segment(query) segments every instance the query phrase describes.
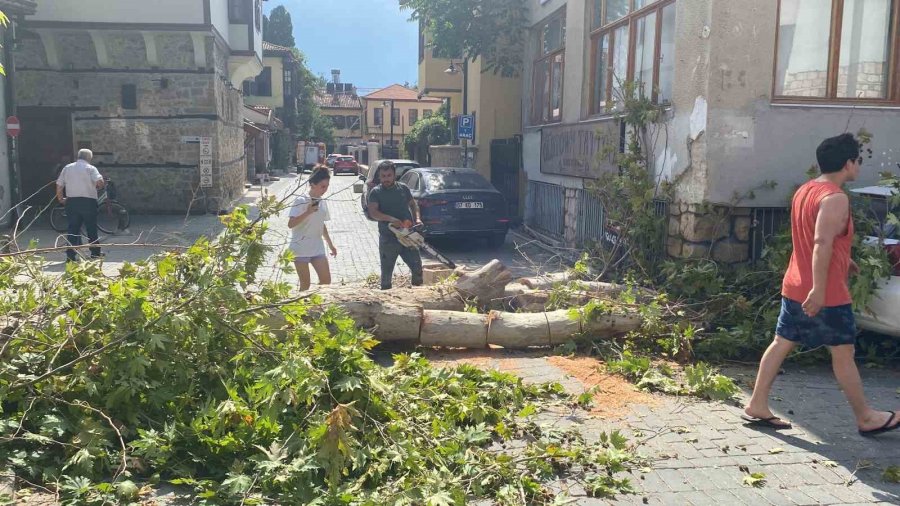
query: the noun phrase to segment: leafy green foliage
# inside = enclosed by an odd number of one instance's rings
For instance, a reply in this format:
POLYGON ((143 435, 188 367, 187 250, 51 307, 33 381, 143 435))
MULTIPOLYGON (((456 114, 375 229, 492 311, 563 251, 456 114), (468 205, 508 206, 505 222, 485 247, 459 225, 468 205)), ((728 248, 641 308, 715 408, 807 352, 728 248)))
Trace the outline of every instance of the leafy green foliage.
POLYGON ((520 0, 399 0, 400 8, 411 11, 411 20, 419 22, 424 28, 433 49, 443 58, 483 58, 483 69, 507 76, 517 76, 522 70, 522 49, 526 44, 528 17, 528 6, 520 0))
MULTIPOLYGON (((629 493, 628 480, 617 476, 637 460, 620 434, 605 435, 600 444, 588 444, 578 434, 541 426, 535 417, 551 402, 569 401, 559 384, 528 386, 512 375, 465 366, 439 370, 417 355, 396 355, 392 367, 379 367, 368 354, 377 343, 343 314, 313 298, 291 296, 288 284, 258 280, 256 274, 266 257, 264 219, 281 209, 271 197, 261 204, 259 221, 242 208, 223 218, 226 229, 216 241, 201 240, 184 252, 173 252, 122 267, 118 275, 106 277, 95 263, 71 264, 61 278, 45 275, 40 257, 0 257, 0 427, 0 468, 8 467, 27 480, 57 488, 64 501, 82 504, 129 503, 139 492, 137 483, 165 481, 195 490, 197 504, 464 504, 471 499, 490 498, 502 504, 551 504, 555 497, 549 483, 570 478, 591 482, 595 494, 629 493)), ((290 272, 289 258, 282 257, 278 266, 290 272)))
POLYGON ((719 374, 707 364, 699 361, 697 364, 685 367, 685 372, 687 384, 692 394, 706 399, 724 401, 735 397, 740 391, 732 379, 726 376, 719 374))
POLYGON ((900 483, 900 466, 889 466, 882 472, 882 480, 889 483, 900 483))
POLYGON ((404 147, 407 153, 410 157, 423 162, 428 159, 428 147, 436 145, 443 145, 449 143, 451 136, 450 130, 447 124, 445 115, 439 113, 427 118, 419 119, 404 139, 404 147))

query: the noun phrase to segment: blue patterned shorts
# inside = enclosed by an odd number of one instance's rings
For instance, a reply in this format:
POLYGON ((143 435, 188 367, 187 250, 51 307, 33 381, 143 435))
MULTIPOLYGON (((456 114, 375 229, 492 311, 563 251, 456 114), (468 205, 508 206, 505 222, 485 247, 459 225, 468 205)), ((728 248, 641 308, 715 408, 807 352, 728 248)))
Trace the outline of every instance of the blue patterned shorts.
POLYGON ((808 317, 803 311, 801 303, 783 297, 781 310, 776 330, 776 335, 801 344, 808 348, 817 348, 823 346, 855 345, 857 331, 855 318, 851 304, 824 308, 813 318, 808 317))

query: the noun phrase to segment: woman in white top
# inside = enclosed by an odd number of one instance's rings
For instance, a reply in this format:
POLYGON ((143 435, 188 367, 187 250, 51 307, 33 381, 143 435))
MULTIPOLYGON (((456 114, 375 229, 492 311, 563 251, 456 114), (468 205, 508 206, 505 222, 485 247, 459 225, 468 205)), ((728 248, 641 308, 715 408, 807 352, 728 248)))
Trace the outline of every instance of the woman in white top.
POLYGON ((295 264, 300 280, 300 291, 307 291, 311 284, 310 263, 316 271, 320 285, 329 285, 331 281, 330 269, 323 239, 327 244, 332 256, 337 256, 337 251, 329 235, 325 224, 330 218, 326 201, 321 199, 329 187, 330 175, 327 167, 317 166, 308 180, 309 190, 308 195, 298 196, 290 211, 288 226, 292 231, 292 235, 290 248, 295 257, 295 264))

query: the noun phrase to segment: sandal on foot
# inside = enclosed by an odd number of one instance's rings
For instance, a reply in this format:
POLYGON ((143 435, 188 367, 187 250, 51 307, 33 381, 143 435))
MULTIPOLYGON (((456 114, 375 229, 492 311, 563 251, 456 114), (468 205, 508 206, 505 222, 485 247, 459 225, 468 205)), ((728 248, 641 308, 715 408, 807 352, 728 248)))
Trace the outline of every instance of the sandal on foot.
POLYGON ((891 427, 891 423, 896 419, 897 413, 893 411, 890 411, 890 416, 886 423, 880 428, 866 431, 859 429, 859 434, 864 437, 872 437, 888 432, 895 430, 900 429, 900 422, 892 426, 891 427))
POLYGON ((775 416, 767 418, 756 418, 742 413, 741 419, 748 423, 747 425, 777 429, 786 430, 792 428, 792 423, 781 420, 780 417, 775 416), (782 421, 784 423, 775 423, 776 420, 782 421))

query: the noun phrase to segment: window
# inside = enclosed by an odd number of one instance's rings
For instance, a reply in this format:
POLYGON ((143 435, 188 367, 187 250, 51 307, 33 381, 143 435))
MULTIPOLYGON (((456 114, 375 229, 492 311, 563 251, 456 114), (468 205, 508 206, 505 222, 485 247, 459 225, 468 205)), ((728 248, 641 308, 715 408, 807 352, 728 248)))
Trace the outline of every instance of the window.
POLYGON ((360 129, 360 122, 359 117, 355 116, 346 116, 346 122, 347 128, 352 131, 356 131, 360 129))
POLYGON ((135 110, 138 108, 137 103, 137 92, 136 85, 132 84, 127 84, 122 86, 121 93, 122 97, 121 100, 122 108, 128 110, 135 110))
POLYGON ((405 177, 406 181, 405 183, 411 190, 418 191, 420 190, 420 176, 416 173, 408 173, 405 177))
POLYGON ((228 0, 228 4, 229 22, 232 24, 250 24, 250 12, 248 0, 228 0))
POLYGON ((255 8, 255 24, 257 32, 262 30, 262 0, 254 0, 255 8))
POLYGON ((384 113, 383 109, 379 108, 375 108, 374 111, 374 125, 378 126, 382 126, 383 124, 383 113, 384 113))
POLYGON ((674 72, 675 0, 593 0, 591 46, 592 58, 590 114, 601 114, 616 108, 622 101, 625 83, 635 82, 635 93, 650 98, 657 103, 671 102, 674 72))
POLYGON ((396 108, 392 109, 391 121, 392 119, 392 124, 396 126, 400 126, 401 124, 401 114, 400 109, 396 108))
POLYGON ((532 124, 541 124, 561 121, 563 98, 563 78, 565 66, 565 37, 566 29, 565 12, 564 10, 539 26, 536 34, 539 51, 539 56, 534 63, 533 71, 532 114, 532 124))
POLYGON ((900 98, 893 85, 896 75, 891 72, 898 44, 894 34, 897 29, 898 0, 780 0, 774 98, 793 100, 899 102, 900 98))
MULTIPOLYGON (((265 67, 261 73, 255 78, 255 96, 272 97, 272 67, 265 67)), ((252 85, 250 90, 253 90, 252 85)))
POLYGON ((292 90, 292 70, 289 68, 285 68, 283 73, 284 79, 284 87, 286 94, 290 95, 292 90))
POLYGON ((343 116, 333 116, 331 117, 333 124, 334 128, 338 130, 342 130, 347 128, 346 118, 343 116))
POLYGON ((424 110, 423 113, 423 117, 425 118, 429 118, 433 116, 433 111, 431 110, 424 110))
POLYGON ((418 120, 418 110, 416 109, 410 109, 408 112, 408 116, 409 126, 414 126, 415 124, 418 120))

